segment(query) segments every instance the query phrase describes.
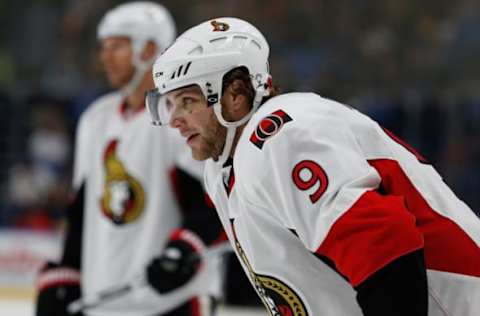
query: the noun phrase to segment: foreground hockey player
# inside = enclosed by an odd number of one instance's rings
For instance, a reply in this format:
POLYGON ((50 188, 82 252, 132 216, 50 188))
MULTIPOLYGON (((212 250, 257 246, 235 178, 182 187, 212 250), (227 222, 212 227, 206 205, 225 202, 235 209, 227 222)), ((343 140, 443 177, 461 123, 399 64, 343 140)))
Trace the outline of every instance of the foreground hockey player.
POLYGON ((366 116, 349 107, 311 93, 293 93, 274 96, 268 69, 269 46, 260 32, 247 22, 233 18, 218 18, 199 25, 185 32, 155 63, 153 74, 157 89, 149 92, 146 101, 154 124, 174 127, 182 134, 197 160, 208 159, 205 172, 205 184, 236 252, 260 297, 272 315, 349 316, 359 315, 372 316, 475 316, 480 310, 480 221, 468 207, 456 197, 426 160, 394 135, 366 116))
MULTIPOLYGON (((175 28, 170 14, 160 5, 147 2, 136 2, 122 5, 108 12, 98 26, 98 37, 101 43, 101 58, 109 81, 118 91, 104 96, 93 103, 81 118, 77 132, 74 168, 74 186, 77 191, 76 198, 68 212, 68 230, 62 261, 58 264, 50 264, 42 271, 38 281, 39 292, 37 308, 37 316, 54 316, 67 315, 66 306, 77 297, 92 298, 107 289, 124 284, 143 272, 147 275, 150 286, 136 289, 121 297, 87 311, 83 314, 97 316, 210 315, 206 310, 207 300, 191 294, 210 295, 210 288, 204 284, 207 277, 212 287, 217 282, 205 266, 189 259, 192 253, 201 252, 205 245, 215 239, 216 227, 221 227, 214 210, 207 211, 193 202, 204 201, 203 191, 183 193, 182 208, 178 205, 170 179, 174 164, 197 173, 200 180, 203 173, 200 163, 191 159, 188 147, 177 137, 186 154, 182 156, 166 130, 162 131, 146 125, 149 120, 144 104, 146 91, 154 87, 151 75, 152 64, 158 53, 172 43, 175 35, 175 28), (165 298, 174 288, 183 291, 165 298)), ((194 183, 183 176, 175 181, 194 183)))

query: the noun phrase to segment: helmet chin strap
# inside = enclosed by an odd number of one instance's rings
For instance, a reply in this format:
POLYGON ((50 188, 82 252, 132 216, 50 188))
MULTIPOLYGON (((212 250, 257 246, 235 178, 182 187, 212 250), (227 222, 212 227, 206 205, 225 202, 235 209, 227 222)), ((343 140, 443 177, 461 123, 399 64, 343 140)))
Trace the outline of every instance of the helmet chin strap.
POLYGON ((218 159, 218 163, 223 165, 227 160, 230 155, 234 139, 236 133, 237 127, 227 127, 227 132, 224 146, 221 154, 218 159))
POLYGON ((141 69, 137 66, 131 80, 124 86, 120 89, 121 95, 122 93, 123 98, 125 98, 129 96, 135 92, 135 91, 139 86, 142 80, 148 69, 141 69))
POLYGON ((254 100, 251 109, 248 114, 247 114, 239 120, 232 122, 225 120, 222 114, 222 108, 220 100, 213 105, 214 112, 221 125, 225 126, 227 128, 227 132, 223 149, 221 154, 218 159, 218 163, 223 165, 227 160, 230 155, 232 149, 233 143, 237 128, 247 123, 248 121, 253 115, 257 110, 264 96, 268 96, 270 92, 267 85, 262 85, 257 86, 254 100))
POLYGON ((146 41, 139 41, 132 44, 133 48, 132 64, 135 68, 134 74, 129 82, 124 86, 120 90, 123 98, 127 97, 134 93, 141 83, 145 75, 151 68, 155 60, 155 56, 148 60, 144 61, 141 60, 140 56, 143 49, 145 47, 146 41))

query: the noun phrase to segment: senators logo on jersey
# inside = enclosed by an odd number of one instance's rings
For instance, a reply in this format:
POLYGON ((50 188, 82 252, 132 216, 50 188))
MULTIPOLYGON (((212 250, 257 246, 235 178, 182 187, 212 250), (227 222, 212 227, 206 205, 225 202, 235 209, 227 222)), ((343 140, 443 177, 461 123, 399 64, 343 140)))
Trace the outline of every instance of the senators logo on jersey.
POLYGON ((141 184, 128 173, 123 164, 117 157, 116 152, 118 141, 113 139, 106 148, 104 155, 104 164, 106 173, 104 189, 104 194, 100 201, 102 213, 114 223, 118 225, 129 223, 137 219, 143 212, 145 195, 141 184))
POLYGON ((255 273, 236 236, 236 235, 232 220, 232 229, 235 240, 235 247, 242 261, 247 268, 251 280, 261 300, 267 309, 270 316, 308 316, 307 310, 300 296, 289 286, 280 280, 271 276, 262 275, 255 273))
POLYGON ((250 140, 254 145, 260 149, 262 149, 264 144, 268 139, 272 137, 280 131, 285 123, 292 121, 292 118, 286 113, 282 110, 278 110, 263 118, 262 120, 257 126, 255 130, 250 137, 250 140))

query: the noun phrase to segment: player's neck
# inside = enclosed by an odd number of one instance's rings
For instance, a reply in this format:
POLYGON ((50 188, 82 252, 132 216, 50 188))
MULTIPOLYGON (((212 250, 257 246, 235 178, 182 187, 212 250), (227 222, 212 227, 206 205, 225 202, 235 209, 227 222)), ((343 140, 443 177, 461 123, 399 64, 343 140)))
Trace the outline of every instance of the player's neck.
POLYGON ((136 91, 128 96, 127 95, 126 101, 126 105, 127 109, 131 111, 136 112, 139 108, 144 106, 144 94, 136 93, 137 91, 136 89, 136 91))

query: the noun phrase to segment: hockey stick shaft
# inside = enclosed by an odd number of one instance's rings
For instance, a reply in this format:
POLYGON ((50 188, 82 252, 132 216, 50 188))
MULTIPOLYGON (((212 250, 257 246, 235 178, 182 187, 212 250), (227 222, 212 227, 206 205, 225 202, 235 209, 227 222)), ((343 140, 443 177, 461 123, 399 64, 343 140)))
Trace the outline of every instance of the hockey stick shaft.
MULTIPOLYGON (((67 309, 68 313, 72 315, 101 305, 114 299, 119 298, 127 294, 136 288, 142 287, 147 284, 146 278, 142 275, 137 277, 125 284, 107 289, 100 292, 92 299, 79 299, 70 303, 67 309)), ((223 243, 207 248, 203 253, 197 254, 191 259, 192 261, 203 260, 220 256, 233 250, 231 246, 228 242, 223 242, 223 243)))

